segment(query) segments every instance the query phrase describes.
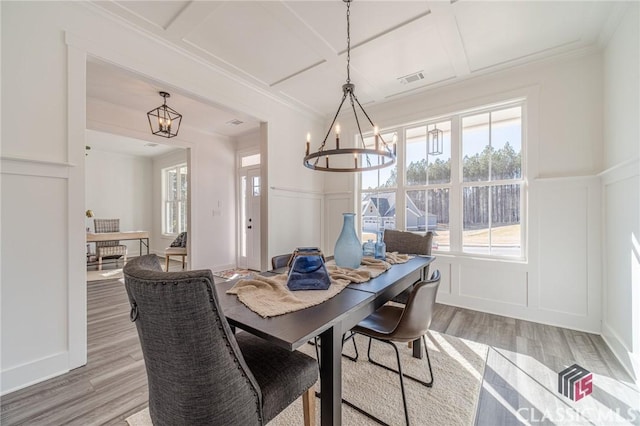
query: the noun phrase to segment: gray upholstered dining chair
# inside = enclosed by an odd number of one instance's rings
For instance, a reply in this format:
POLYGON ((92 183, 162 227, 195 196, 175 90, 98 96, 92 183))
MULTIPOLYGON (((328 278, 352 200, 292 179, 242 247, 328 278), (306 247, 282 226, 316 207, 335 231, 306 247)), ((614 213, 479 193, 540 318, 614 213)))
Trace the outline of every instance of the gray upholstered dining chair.
POLYGON ((428 387, 432 387, 434 378, 425 336, 428 332, 431 323, 435 301, 440 282, 440 272, 436 269, 428 281, 420 281, 413 286, 405 306, 401 307, 390 305, 384 305, 359 323, 352 330, 356 333, 369 337, 368 358, 371 363, 399 374, 406 424, 409 425, 409 418, 403 378, 406 377, 428 387), (403 373, 398 348, 393 342, 410 342, 422 338, 425 350, 430 378, 428 382, 403 373), (371 352, 372 340, 377 340, 391 345, 395 351, 398 366, 397 370, 379 363, 372 359, 371 352))
POLYGON ((272 270, 278 269, 281 268, 288 266, 290 259, 291 259, 292 253, 288 253, 288 254, 279 255, 272 257, 271 261, 272 265, 272 270))
POLYGON ((200 425, 207 424, 230 425, 261 425, 267 423, 299 397, 303 396, 305 426, 314 422, 315 395, 312 388, 318 377, 318 368, 315 359, 296 351, 291 352, 245 332, 233 333, 220 307, 211 270, 163 272, 157 256, 147 255, 133 259, 124 267, 125 285, 131 307, 131 320, 135 321, 143 352, 148 379, 150 415, 154 425, 200 425))
MULTIPOLYGON (((431 231, 427 232, 424 236, 405 231, 391 230, 386 229, 384 233, 384 240, 387 252, 396 252, 404 254, 427 255, 431 255, 433 235, 431 231)), ((411 291, 411 286, 409 288, 392 299, 396 303, 406 304, 409 295, 411 291)), ((429 277, 429 266, 424 270, 424 277, 429 277)))
MULTIPOLYGON (((96 255, 98 259, 98 270, 102 270, 103 259, 108 258, 115 257, 117 266, 117 259, 123 256, 123 262, 126 263, 127 259, 127 246, 122 244, 117 240, 112 241, 104 241, 96 242, 96 255)), ((95 233, 99 233, 120 232, 119 219, 100 219, 96 218, 94 221, 94 225, 95 233)))

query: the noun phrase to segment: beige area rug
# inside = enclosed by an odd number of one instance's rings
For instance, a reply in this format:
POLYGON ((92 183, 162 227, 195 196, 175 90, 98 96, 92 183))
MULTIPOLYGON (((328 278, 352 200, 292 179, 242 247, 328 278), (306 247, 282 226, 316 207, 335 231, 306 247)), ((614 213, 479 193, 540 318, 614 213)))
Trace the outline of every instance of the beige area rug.
MULTIPOLYGON (((406 378, 405 383, 411 423, 419 425, 473 425, 488 351, 486 345, 431 331, 427 338, 434 375, 434 385, 429 389, 406 378)), ((360 356, 356 363, 343 357, 343 398, 391 425, 403 425, 405 421, 398 375, 367 362, 367 339, 362 336, 356 336, 360 356)), ((408 373, 423 379, 428 379, 426 359, 419 360, 411 357, 411 350, 405 345, 399 345, 403 368, 408 373)), ((302 403, 299 398, 268 424, 275 426, 303 425, 302 403)), ((342 423, 346 425, 375 425, 373 421, 355 410, 342 404, 342 423)), ((395 353, 389 345, 374 341, 372 351, 374 358, 388 365, 395 365, 395 353)), ((152 425, 147 408, 126 419, 130 426, 147 426, 152 425)), ((304 344, 299 350, 315 358, 315 347, 304 344)), ((352 342, 346 342, 344 353, 354 354, 352 342)), ((316 399, 317 425, 320 419, 320 400, 316 399)))

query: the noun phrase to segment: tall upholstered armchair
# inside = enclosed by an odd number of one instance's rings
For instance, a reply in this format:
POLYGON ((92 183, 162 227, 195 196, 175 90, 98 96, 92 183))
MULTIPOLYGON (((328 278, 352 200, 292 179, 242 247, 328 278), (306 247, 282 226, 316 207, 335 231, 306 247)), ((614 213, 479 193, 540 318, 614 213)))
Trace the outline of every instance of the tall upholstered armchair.
POLYGON ((154 425, 264 425, 302 395, 303 399, 304 425, 311 425, 315 419, 315 394, 312 386, 318 379, 318 368, 314 359, 298 351, 288 351, 246 332, 233 333, 219 304, 213 276, 210 270, 163 272, 158 257, 154 255, 145 255, 133 259, 124 266, 125 285, 131 307, 131 320, 135 322, 140 340, 148 378, 150 415, 154 425))
MULTIPOLYGON (((123 262, 126 263, 127 257, 127 246, 120 244, 120 241, 116 240, 112 241, 106 241, 96 242, 96 255, 98 259, 98 270, 102 270, 103 258, 116 257, 116 263, 118 258, 123 257, 123 262)), ((120 232, 119 219, 99 219, 95 218, 94 223, 95 233, 120 232)))

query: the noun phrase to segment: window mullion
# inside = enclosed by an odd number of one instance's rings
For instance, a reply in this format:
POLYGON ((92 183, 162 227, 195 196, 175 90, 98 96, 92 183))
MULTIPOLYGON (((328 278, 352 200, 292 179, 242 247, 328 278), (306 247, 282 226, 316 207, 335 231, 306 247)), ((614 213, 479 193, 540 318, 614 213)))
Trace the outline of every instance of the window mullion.
POLYGON ((397 144, 397 159, 401 159, 396 161, 397 167, 397 177, 396 200, 396 229, 402 230, 406 230, 406 198, 407 194, 406 181, 406 162, 405 129, 401 128, 397 130, 398 139, 397 144))
POLYGON ((462 180, 461 143, 462 145, 461 134, 461 121, 458 115, 451 117, 451 187, 449 212, 450 240, 451 252, 462 252, 462 189, 461 184, 462 180))
MULTIPOLYGON (((488 236, 489 254, 491 255, 493 251, 492 239, 493 229, 493 211, 493 196, 492 192, 493 186, 491 183, 488 187, 487 191, 488 201, 487 199, 488 207, 488 236)), ((489 158, 489 167, 488 176, 489 182, 493 183, 493 174, 492 170, 493 156, 492 131, 493 119, 492 121, 493 113, 489 111, 489 129, 488 133, 490 153, 489 158)))

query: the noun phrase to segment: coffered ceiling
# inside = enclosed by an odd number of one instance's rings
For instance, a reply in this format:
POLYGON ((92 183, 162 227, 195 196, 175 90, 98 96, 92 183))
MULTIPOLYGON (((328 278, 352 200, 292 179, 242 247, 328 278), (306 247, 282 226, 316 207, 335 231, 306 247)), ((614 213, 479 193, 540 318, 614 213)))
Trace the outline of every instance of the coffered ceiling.
MULTIPOLYGON (((620 11, 620 3, 600 1, 380 1, 353 0, 351 7, 351 79, 356 85, 356 94, 362 104, 381 102, 527 62, 595 47, 611 30, 620 11)), ((187 51, 218 67, 234 73, 252 84, 309 111, 324 115, 335 113, 346 76, 346 6, 342 0, 317 1, 94 1, 94 5, 113 16, 187 51)))

